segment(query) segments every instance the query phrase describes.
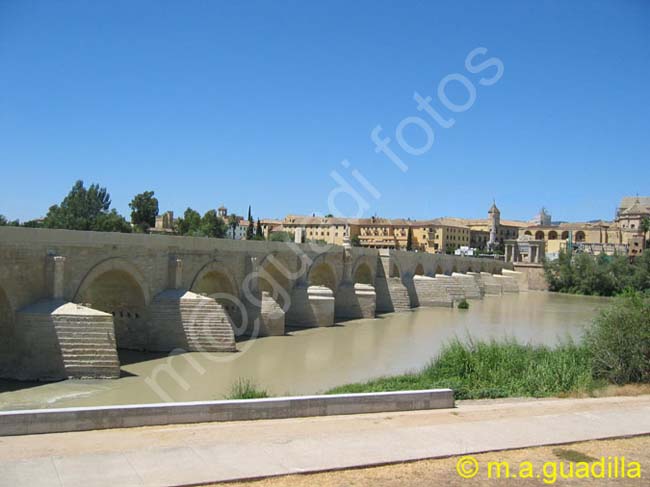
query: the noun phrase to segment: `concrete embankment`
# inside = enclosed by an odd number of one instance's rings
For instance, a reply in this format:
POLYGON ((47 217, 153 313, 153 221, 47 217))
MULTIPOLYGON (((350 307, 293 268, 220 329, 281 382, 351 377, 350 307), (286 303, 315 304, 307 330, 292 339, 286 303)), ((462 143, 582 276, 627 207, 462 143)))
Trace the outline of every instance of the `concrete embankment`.
POLYGON ((0 436, 7 436, 133 427, 210 422, 289 418, 419 410, 454 408, 454 392, 449 389, 431 389, 429 390, 330 395, 285 397, 242 400, 230 400, 142 405, 73 408, 0 412, 0 436))

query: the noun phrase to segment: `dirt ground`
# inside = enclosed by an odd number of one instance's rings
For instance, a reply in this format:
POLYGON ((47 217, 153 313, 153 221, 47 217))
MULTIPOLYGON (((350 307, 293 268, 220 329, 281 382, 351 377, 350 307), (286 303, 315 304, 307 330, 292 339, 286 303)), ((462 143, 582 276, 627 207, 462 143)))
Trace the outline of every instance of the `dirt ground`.
MULTIPOLYGON (((457 472, 456 467, 460 457, 453 457, 374 467, 309 474, 304 474, 270 478, 255 481, 220 484, 218 486, 249 487, 311 487, 386 486, 449 486, 504 485, 538 486, 542 485, 597 486, 650 486, 650 435, 630 438, 584 442, 565 445, 496 452, 474 455, 479 465, 478 475, 470 479, 461 478, 457 472), (618 466, 622 456, 629 468, 634 461, 640 464, 640 478, 622 478, 614 479, 602 478, 563 479, 560 474, 560 462, 565 473, 570 472, 570 462, 588 462, 590 467, 603 457, 607 468, 608 457, 619 457, 618 466), (522 478, 498 479, 487 476, 487 462, 509 462, 511 473, 516 471, 522 461, 531 462, 534 474, 541 477, 526 479, 522 478), (553 462, 550 466, 544 466, 545 462, 553 462)), ((627 470, 628 474, 634 471, 627 470)))

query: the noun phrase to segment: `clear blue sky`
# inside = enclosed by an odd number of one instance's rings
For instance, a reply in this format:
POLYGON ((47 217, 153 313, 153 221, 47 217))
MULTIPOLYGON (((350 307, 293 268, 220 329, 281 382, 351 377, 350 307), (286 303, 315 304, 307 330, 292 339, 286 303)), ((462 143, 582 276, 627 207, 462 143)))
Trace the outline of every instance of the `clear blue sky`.
MULTIPOLYGON (((288 213, 328 213, 328 196, 337 184, 329 174, 336 169, 370 205, 363 213, 391 217, 484 216, 494 196, 505 218, 529 219, 544 204, 557 220, 611 219, 617 202, 623 195, 650 194, 650 2, 645 0, 577 1, 264 1, 36 1, 0 0, 0 214, 24 220, 44 215, 51 204, 59 202, 77 178, 107 186, 117 210, 129 217, 128 201, 139 191, 155 190, 162 210, 181 212, 188 206, 203 211, 223 204, 243 215, 251 203, 255 217, 281 217, 288 213), (477 91, 471 109, 455 115, 440 102, 437 91, 441 79, 456 72, 468 78, 477 91), (397 124, 416 115, 430 123, 435 139, 423 155, 407 155, 395 140, 397 124), (473 60, 474 66, 496 56, 504 65, 503 77, 492 86, 480 86, 479 79, 495 77, 496 67, 472 74, 464 66, 468 53, 479 46, 489 51, 473 60), (376 152, 369 132, 378 125, 408 169, 404 174, 384 154, 376 152), (432 97, 431 105, 446 118, 455 117, 455 126, 444 129, 416 107, 415 92, 432 97), (356 168, 382 195, 376 199, 351 175, 356 168), (348 170, 339 163, 344 159, 351 161, 348 170)), ((403 130, 404 140, 415 148, 427 142, 425 132, 412 123, 403 130)), ((453 103, 464 104, 468 93, 453 81, 446 92, 453 103)), ((355 201, 339 193, 335 204, 349 216, 356 212, 355 201)))

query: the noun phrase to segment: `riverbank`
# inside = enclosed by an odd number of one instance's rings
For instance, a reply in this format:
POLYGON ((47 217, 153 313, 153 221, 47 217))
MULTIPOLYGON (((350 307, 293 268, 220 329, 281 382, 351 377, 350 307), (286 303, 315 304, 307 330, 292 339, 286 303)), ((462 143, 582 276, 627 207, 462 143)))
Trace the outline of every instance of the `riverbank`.
POLYGON ((363 383, 343 385, 329 390, 327 394, 412 390, 442 387, 454 390, 456 399, 473 399, 515 397, 551 397, 586 394, 603 387, 605 383, 594 378, 591 372, 591 356, 587 346, 569 341, 554 347, 518 343, 513 339, 486 342, 455 339, 443 348, 439 356, 419 372, 377 379, 363 383))
POLYGON ((444 387, 454 389, 457 399, 472 399, 510 397, 541 397, 591 394, 609 384, 621 385, 650 383, 650 296, 642 293, 628 292, 614 300, 595 317, 592 326, 586 329, 583 336, 577 341, 567 340, 553 347, 520 343, 511 337, 503 340, 479 341, 469 338, 462 340, 457 338, 446 345, 431 363, 416 373, 382 377, 367 382, 344 385, 328 390, 329 394, 410 390, 444 387))

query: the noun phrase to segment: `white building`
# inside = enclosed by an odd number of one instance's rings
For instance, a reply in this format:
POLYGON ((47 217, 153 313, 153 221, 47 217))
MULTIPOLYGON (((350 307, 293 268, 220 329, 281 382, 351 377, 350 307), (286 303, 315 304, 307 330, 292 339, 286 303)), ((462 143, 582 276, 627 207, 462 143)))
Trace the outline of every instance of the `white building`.
POLYGON ((234 229, 234 236, 233 233, 233 227, 230 226, 228 213, 226 206, 221 206, 217 211, 219 217, 223 219, 227 226, 226 238, 237 240, 246 240, 246 234, 249 222, 245 218, 238 217, 238 222, 234 229))
POLYGON ((459 248, 454 251, 454 254, 458 256, 472 256, 477 255, 476 249, 472 248, 468 246, 460 246, 459 248))

